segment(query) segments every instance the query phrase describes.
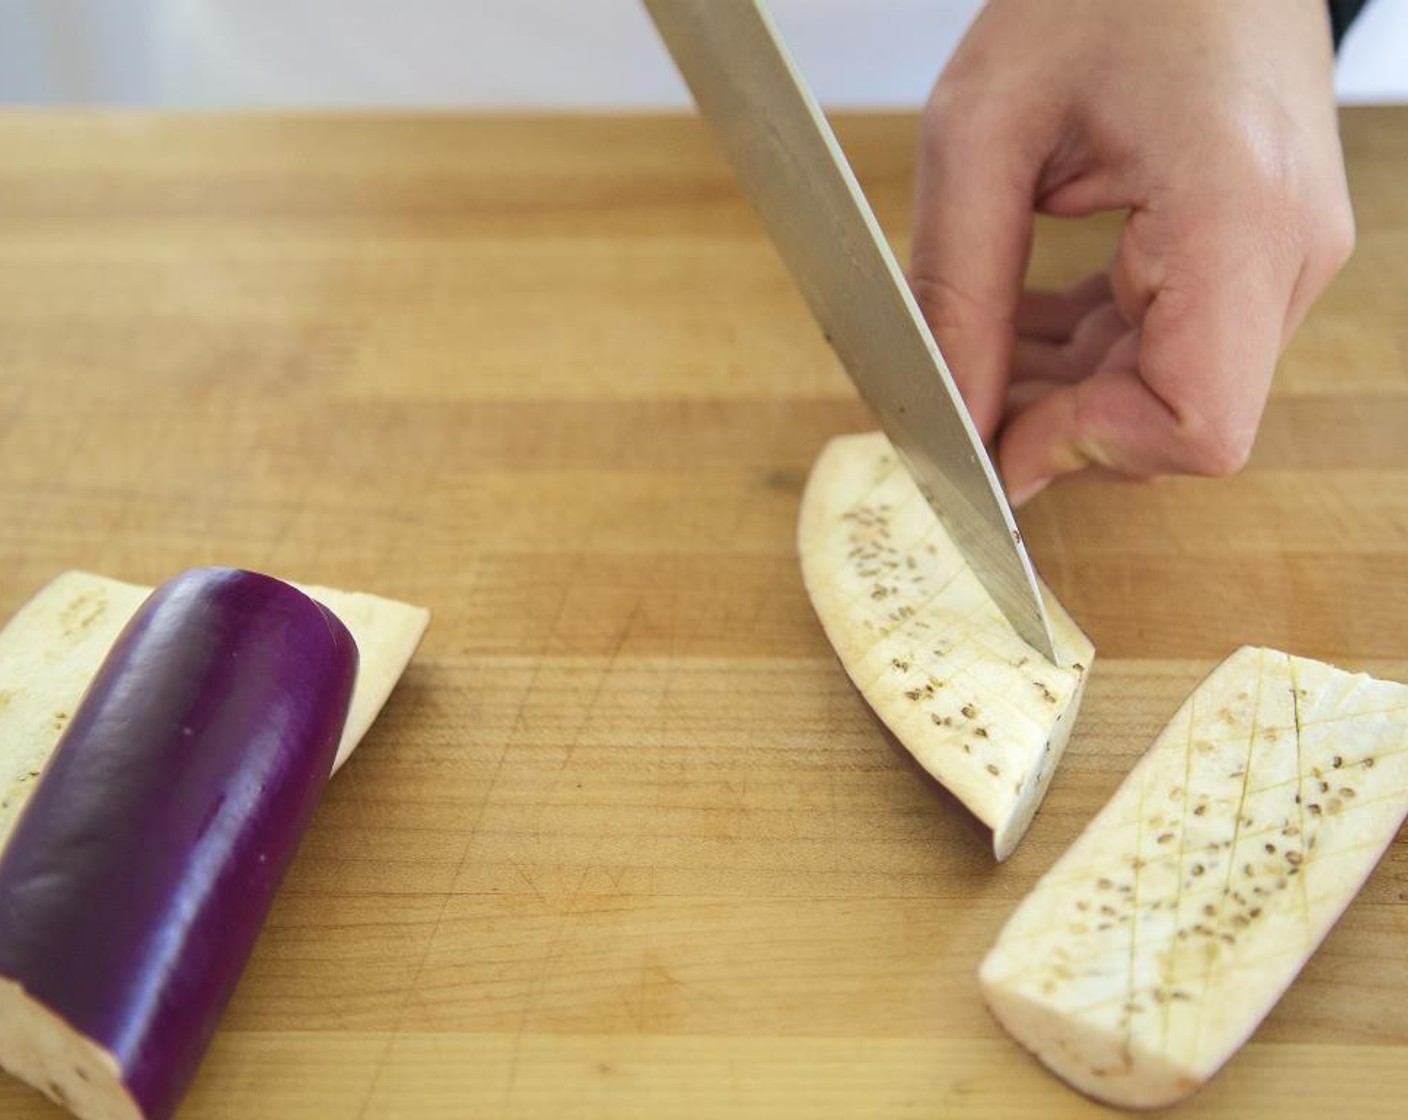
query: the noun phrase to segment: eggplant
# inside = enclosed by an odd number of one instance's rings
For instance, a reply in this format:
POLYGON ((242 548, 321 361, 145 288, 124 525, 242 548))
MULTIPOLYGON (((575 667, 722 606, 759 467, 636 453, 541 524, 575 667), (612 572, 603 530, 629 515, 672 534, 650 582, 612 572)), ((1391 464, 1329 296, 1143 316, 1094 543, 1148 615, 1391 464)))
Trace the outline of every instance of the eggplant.
POLYGON ((804 584, 817 616, 842 665, 871 708, 921 766, 960 801, 989 830, 995 859, 1006 860, 1029 828, 1070 739, 1095 651, 1090 641, 1044 584, 1042 591, 1056 641, 1057 663, 1048 662, 1018 635, 979 580, 882 432, 838 436, 825 446, 812 469, 800 505, 797 541, 804 584))
POLYGON ((979 981, 990 1010, 1011 1034, 1072 1087, 1118 1108, 1166 1108, 1201 1088, 1251 1036, 1358 893, 1408 816, 1408 687, 1266 648, 1244 647, 1229 657, 1192 693, 1105 806, 1021 903, 980 967, 979 981))
POLYGON ((0 1064, 78 1115, 95 1120, 164 1120, 174 1113, 206 1050, 329 776, 349 708, 359 657, 354 639, 333 613, 285 582, 245 571, 211 568, 186 572, 155 590, 125 627, 76 710, 0 857, 0 1064))
MULTIPOLYGON (((4 847, 69 719, 125 625, 154 589, 77 570, 61 573, 40 590, 0 630, 0 852, 4 847)), ((334 612, 351 633, 358 647, 359 661, 352 702, 333 769, 335 775, 357 749, 411 661, 428 627, 431 613, 424 608, 375 595, 308 584, 291 584, 334 612)))

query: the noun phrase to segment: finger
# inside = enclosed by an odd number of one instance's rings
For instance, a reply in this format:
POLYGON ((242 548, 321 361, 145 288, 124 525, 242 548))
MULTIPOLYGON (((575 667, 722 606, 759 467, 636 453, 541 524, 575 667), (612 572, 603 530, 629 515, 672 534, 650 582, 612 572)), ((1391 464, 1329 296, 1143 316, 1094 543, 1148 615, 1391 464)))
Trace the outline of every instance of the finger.
POLYGON ((1235 206, 1207 204, 1195 219, 1173 212, 1136 211, 1127 222, 1111 272, 1115 303, 1142 334, 1137 370, 1154 395, 1166 404, 1180 433, 1183 449, 1175 468, 1190 473, 1221 475, 1236 471, 1249 452, 1280 353, 1291 295, 1303 266, 1303 255, 1295 244, 1247 220, 1244 199, 1235 206))
POLYGON ((1069 340, 1063 344, 1055 344, 1018 337, 1014 350, 1011 381, 1034 379, 1072 383, 1090 375, 1105 359, 1112 346, 1130 331, 1131 325, 1115 305, 1108 301, 1093 308, 1075 327, 1069 340))
POLYGON ((1103 271, 1087 277, 1063 291, 1039 289, 1029 290, 1023 294, 1018 305, 1015 325, 1018 336, 1054 342, 1067 341, 1082 318, 1101 304, 1111 300, 1110 274, 1103 271))
MULTIPOLYGON (((998 459, 1014 502, 1024 501, 1055 477, 1096 465, 1141 479, 1172 473, 1226 475, 1240 469, 1250 452, 1279 351, 1282 322, 1294 275, 1238 254, 1230 243, 1218 248, 1203 243, 1202 255, 1174 257, 1178 261, 1197 260, 1206 267, 1162 270, 1162 284, 1143 305, 1141 325, 1116 342, 1093 375, 1051 395, 1012 419, 1002 437, 998 459)), ((1120 268, 1139 280, 1136 264, 1116 264, 1116 298, 1121 293, 1120 268)), ((1144 291, 1132 285, 1123 293, 1142 300, 1144 291)))
POLYGON ((1022 382, 1049 382, 1074 383, 1090 370, 1082 370, 1074 359, 1067 344, 1035 340, 1019 336, 1015 342, 1011 367, 1010 386, 1014 388, 1022 382))
POLYGON ((982 437, 991 438, 999 422, 1014 342, 1016 312, 1032 236, 1034 183, 1040 161, 1024 157, 1021 145, 987 127, 979 109, 965 103, 960 112, 936 97, 926 112, 918 174, 917 203, 910 278, 917 299, 982 437))
POLYGON ((1141 344, 1138 331, 1132 331, 1113 348, 1106 362, 1087 379, 1045 394, 1010 419, 1003 431, 998 454, 1001 473, 1014 505, 1021 505, 1057 477, 1095 466, 1133 477, 1151 478, 1178 468, 1177 425, 1168 407, 1139 376, 1137 362, 1141 344))
POLYGON ((1138 333, 1118 343, 1100 372, 1066 402, 1064 417, 1048 411, 1041 430, 1031 418, 1017 443, 1022 470, 1037 469, 1036 448, 1052 465, 1091 460, 1141 477, 1170 472, 1223 476, 1239 470, 1249 455, 1279 355, 1288 305, 1303 259, 1292 242, 1247 217, 1260 213, 1234 191, 1222 196, 1193 196, 1135 210, 1126 223, 1111 274, 1114 302, 1138 333))
POLYGON ((1048 380, 1031 379, 1018 382, 1014 382, 1010 385, 1005 402, 1004 415, 1004 423, 1010 423, 1015 416, 1029 409, 1064 387, 1062 382, 1048 380))
POLYGON ((1067 341, 1082 313, 1075 308, 1066 292, 1043 289, 1032 289, 1023 293, 1018 304, 1015 321, 1015 329, 1019 338, 1023 337, 1056 343, 1067 341))
MULTIPOLYGON (((1066 388, 1061 382, 1035 381, 1015 382, 1009 389, 1004 417, 1004 428, 1013 424, 1020 414, 1027 411, 1066 388)), ((1080 476, 1108 481, 1132 481, 1130 476, 1093 463, 1080 468, 1080 476)), ((1029 500, 1032 492, 1029 487, 1022 500, 1029 500)))

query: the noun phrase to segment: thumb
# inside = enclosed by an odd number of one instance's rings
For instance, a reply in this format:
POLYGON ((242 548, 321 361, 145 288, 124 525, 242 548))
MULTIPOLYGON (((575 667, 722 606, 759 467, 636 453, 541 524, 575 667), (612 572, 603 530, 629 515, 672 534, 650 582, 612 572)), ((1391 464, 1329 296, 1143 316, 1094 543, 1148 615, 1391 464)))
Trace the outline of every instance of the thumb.
POLYGON ((1032 235, 1036 167, 1020 153, 1024 145, 1005 142, 1001 132, 984 126, 972 104, 964 101, 961 114, 936 95, 926 111, 921 140, 910 279, 916 298, 983 439, 991 439, 1000 423, 1014 344, 1014 327, 1032 235))

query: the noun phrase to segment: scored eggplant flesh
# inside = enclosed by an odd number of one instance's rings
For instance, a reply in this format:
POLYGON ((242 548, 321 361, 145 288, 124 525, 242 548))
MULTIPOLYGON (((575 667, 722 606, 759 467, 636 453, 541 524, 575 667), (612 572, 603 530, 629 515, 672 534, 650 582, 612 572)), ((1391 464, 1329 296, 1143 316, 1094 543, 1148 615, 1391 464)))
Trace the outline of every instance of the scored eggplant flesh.
POLYGON ((871 707, 926 771, 946 787, 991 831, 995 858, 1004 860, 1020 841, 1042 800, 1069 739, 1095 649, 1048 590, 1042 588, 1056 640, 1059 662, 1053 665, 1020 639, 970 568, 881 432, 837 437, 821 453, 807 483, 799 515, 798 548, 807 594, 842 665, 871 707))

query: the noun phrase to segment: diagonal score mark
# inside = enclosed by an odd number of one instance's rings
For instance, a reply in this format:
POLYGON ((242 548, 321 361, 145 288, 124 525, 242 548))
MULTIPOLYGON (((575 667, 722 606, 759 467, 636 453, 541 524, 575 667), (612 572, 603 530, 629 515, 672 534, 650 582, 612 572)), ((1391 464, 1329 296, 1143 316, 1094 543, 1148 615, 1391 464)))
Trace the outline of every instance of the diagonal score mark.
MULTIPOLYGON (((1182 812, 1178 837, 1178 846, 1174 870, 1176 878, 1175 897, 1173 903, 1174 934, 1166 972, 1164 976, 1165 987, 1170 987, 1178 973, 1178 961, 1180 942, 1176 935, 1178 929, 1182 928, 1182 910, 1184 890, 1184 864, 1186 852, 1188 806, 1191 800, 1190 793, 1196 726, 1196 706, 1197 696, 1196 691, 1188 698, 1188 731, 1185 753, 1182 812)), ((1161 1024, 1162 1042, 1166 1048, 1169 1025, 1170 1001, 1166 1001, 1162 1006, 1161 1024)))
MULTIPOLYGON (((1270 952, 1239 965, 1224 974, 1234 976, 1242 973, 1255 974, 1267 971, 1269 965, 1288 957, 1297 959, 1296 969, 1301 968, 1315 946, 1290 944, 1276 951, 1270 952)), ((1079 1019, 1093 1012, 1100 1012, 1113 1006, 1125 998, 1122 992, 1116 992, 1074 1007, 1060 1006, 1062 1018, 1079 1019)), ((1151 1047, 1148 1052, 1164 1052, 1151 1047)), ((1019 976, 1025 978, 1030 972, 1022 972, 1019 976)))
MULTIPOLYGON (((1237 856, 1247 796, 1261 727, 1262 703, 1266 678, 1265 649, 1257 649, 1257 680, 1251 727, 1247 742, 1247 754, 1243 768, 1241 793, 1233 821, 1233 833, 1227 859, 1227 869, 1223 885, 1223 892, 1216 904, 1217 910, 1214 929, 1224 929, 1225 909, 1234 869, 1237 865, 1237 856)), ((1205 1019, 1203 1014, 1204 1000, 1198 1000, 1195 1004, 1197 1011, 1190 1050, 1196 1060, 1205 1019)), ((1202 975, 1202 990, 1205 994, 1212 982, 1212 977, 1222 956, 1221 951, 1209 956, 1207 966, 1202 975)))
MULTIPOLYGON (((961 571, 953 576, 940 588, 919 601, 905 604, 912 607, 914 611, 914 617, 919 617, 939 598, 947 592, 950 587, 963 574, 961 571)), ((868 653, 890 639, 894 632, 893 630, 888 633, 877 634, 873 641, 869 643, 868 653)), ((889 667, 888 665, 868 682, 873 684, 883 677, 889 667)), ((956 624, 954 629, 962 630, 962 626, 956 624)), ((955 646, 951 652, 963 647, 955 646)), ((955 622, 959 624, 964 620, 960 619, 955 622)), ((967 642, 965 638, 963 645, 967 642)))
MULTIPOLYGON (((1224 975, 1265 973, 1270 964, 1289 957, 1297 957, 1296 972, 1303 965, 1323 939, 1324 931, 1306 931, 1307 935, 1299 942, 1278 941, 1269 949, 1252 958, 1239 960, 1235 966, 1225 970, 1224 975)), ((1362 884, 1356 883, 1352 890, 1334 889, 1310 899, 1310 909, 1341 912, 1362 884)), ((1091 1011, 1098 1011, 1124 998, 1119 992, 1075 1007, 1062 1007, 1062 1015, 1074 1018, 1091 1011)), ((1380 837, 1337 850, 1332 857, 1316 857, 1321 859, 1336 858, 1368 848, 1386 846, 1392 839, 1380 837)), ((1028 968, 1009 974, 1007 981, 1020 984, 1039 974, 1045 966, 1045 962, 1040 962, 1028 968)), ((1111 953, 1097 959, 1108 960, 1115 954, 1111 953)))
MULTIPOLYGON (((840 514, 826 517, 827 522, 851 523, 857 527, 845 530, 850 535, 847 543, 854 545, 868 542, 855 540, 856 533, 869 527, 851 520, 857 513, 870 507, 877 496, 890 482, 897 470, 901 469, 893 456, 888 456, 890 462, 883 475, 841 510, 840 514)), ((927 527, 908 547, 916 548, 924 544, 937 532, 942 530, 942 523, 934 516, 932 525, 927 527)), ((893 508, 897 515, 916 502, 925 502, 916 489, 912 495, 906 494, 900 504, 893 508)), ((824 586, 836 588, 840 578, 834 574, 825 579, 824 586)))
MULTIPOLYGON (((1339 847, 1321 845, 1315 860, 1316 866, 1350 857, 1361 850, 1374 849, 1381 852, 1392 840, 1393 828, 1388 835, 1339 847)), ((1301 888, 1304 901, 1301 913, 1307 917, 1318 909, 1339 914, 1347 903, 1344 890, 1332 890, 1313 898, 1309 898, 1309 884, 1306 876, 1301 875, 1301 888)), ((1401 816, 1408 798, 1408 792, 1394 789, 1378 797, 1361 799, 1348 806, 1337 820, 1342 826, 1348 817, 1361 815, 1361 811, 1385 803, 1393 803, 1401 816)), ((1251 960, 1242 959, 1222 971, 1224 976, 1255 970, 1263 964, 1295 954, 1294 946, 1260 954, 1251 960)), ((1124 947, 1106 936, 1108 943, 1098 955, 1085 957, 1088 964, 1114 964, 1124 947)), ((1007 948, 1042 940, 1059 942, 1061 938, 1050 930, 1036 930, 1014 939, 1003 938, 1007 948)), ((1088 1011, 1099 1011, 1114 1004, 1123 997, 1117 994, 1103 997, 1081 1007, 1062 1009, 1064 1014, 1078 1016, 1088 1011)), ((1312 931, 1308 923, 1303 929, 1301 940, 1303 948, 1297 950, 1302 957, 1308 957, 1323 936, 1324 930, 1312 931), (1312 938, 1312 932, 1319 935, 1312 938)), ((1097 872, 1092 871, 1045 886, 1042 893, 1059 892, 1079 883, 1089 882, 1097 872)), ((1262 837, 1279 834, 1282 826, 1274 824, 1271 828, 1251 832, 1242 827, 1237 843, 1244 846, 1262 837)), ((1007 974, 1009 983, 1026 984, 1042 970, 1036 965, 1007 974)), ((1322 824, 1321 838, 1342 832, 1329 819, 1322 824)), ((1214 897, 1218 889, 1214 887, 1188 896, 1197 898, 1214 897)), ((1393 752, 1375 752, 1376 759, 1405 752, 1401 750, 1393 752)), ((1164 867, 1175 858, 1171 853, 1158 862, 1164 867)), ((1294 784, 1289 782, 1272 784, 1267 790, 1294 784)), ((1277 919, 1278 923, 1285 918, 1294 918, 1288 911, 1277 919)), ((1095 970, 1108 975, 1113 969, 1106 967, 1095 970)), ((1293 704, 1293 714, 1298 717, 1299 709, 1293 704)), ((1349 894, 1357 893, 1361 880, 1349 894)), ((1294 685, 1299 683, 1293 676, 1289 678, 1294 685)), ((1241 821, 1246 807, 1236 818, 1241 821)), ((1160 941, 1159 945, 1169 945, 1167 941, 1160 941)), ((1260 936, 1265 938, 1267 931, 1263 930, 1260 936)), ((1176 943, 1170 947, 1177 953, 1176 943)), ((1179 878, 1180 889, 1184 882, 1179 878)), ((1300 836, 1305 836, 1303 827, 1300 836)))
MULTIPOLYGON (((1304 781, 1305 775, 1303 734, 1300 710, 1300 689, 1294 658, 1289 663, 1290 686, 1295 733, 1296 769, 1296 790, 1294 798, 1297 814, 1297 828, 1298 850, 1302 863, 1306 862, 1307 841, 1304 816, 1304 781)), ((1299 877, 1298 892, 1301 896, 1303 925, 1308 936, 1311 927, 1308 882, 1308 873, 1302 873, 1299 877)))
POLYGON ((1148 784, 1146 780, 1140 780, 1136 826, 1136 835, 1132 868, 1133 874, 1129 936, 1127 990, 1127 1003, 1125 1008, 1126 1026, 1123 1056, 1126 1066, 1133 1067, 1132 1050, 1135 1030, 1134 1021, 1137 1005, 1136 981, 1138 929, 1140 910, 1139 890, 1141 880, 1144 810, 1148 784))
MULTIPOLYGON (((1403 710, 1400 706, 1395 708, 1348 711, 1329 717, 1313 720, 1302 717, 1300 727, 1302 731, 1317 730, 1348 722, 1354 722, 1379 716, 1392 716, 1401 715, 1403 710)), ((1241 736, 1235 733, 1231 733, 1226 736, 1211 736, 1211 741, 1215 743, 1234 742, 1240 740, 1241 736)), ((1268 731, 1278 729, 1273 725, 1268 731)))
MULTIPOLYGON (((1308 957, 1314 946, 1308 936, 1300 946, 1282 944, 1255 957, 1241 960, 1225 974, 1255 972, 1265 964, 1296 953, 1308 957)), ((1310 899, 1309 910, 1334 908, 1336 913, 1342 912, 1347 904, 1346 894, 1354 895, 1362 884, 1357 884, 1351 892, 1333 889, 1310 899)), ((1366 849, 1386 847, 1392 840, 1392 836, 1375 838, 1318 855, 1317 860, 1324 862, 1340 859, 1366 849)), ((1046 959, 1037 959, 1027 967, 1005 973, 1004 982, 1021 985, 1045 972, 1050 966, 1046 959)), ((1096 1010, 1110 1005, 1124 997, 1120 992, 1076 1007, 1062 1007, 1063 1015, 1078 1016, 1087 1010, 1096 1010)), ((1050 930, 1044 930, 1011 942, 1004 940, 1004 947, 1009 948, 1043 938, 1060 941, 1059 937, 1053 938, 1050 930)), ((1111 961, 1121 954, 1122 946, 1114 945, 1098 956, 1085 958, 1087 965, 1111 961)))
MULTIPOLYGON (((1392 840, 1392 833, 1387 838, 1378 837, 1352 844, 1332 848, 1324 844, 1316 843, 1315 866, 1338 860, 1367 848, 1387 846, 1392 840)), ((1398 802, 1401 812, 1408 808, 1408 791, 1395 789, 1379 797, 1356 800, 1352 809, 1346 809, 1338 819, 1342 821, 1353 814, 1389 802, 1398 802)), ((1052 936, 1048 929, 1038 929, 1018 936, 1003 937, 1003 945, 1009 948, 1033 943, 1052 936)), ((1246 833, 1240 838, 1244 843, 1257 840, 1264 836, 1281 835, 1279 826, 1256 833, 1246 833)), ((1097 961, 1110 959, 1121 951, 1122 946, 1112 946, 1103 953, 1086 959, 1097 961)), ((1213 898, 1221 893, 1216 887, 1210 887, 1189 896, 1193 899, 1213 898)), ((1071 878, 1053 886, 1063 890, 1073 885, 1088 882, 1086 878, 1071 878)), ((1320 902, 1336 895, 1332 892, 1310 900, 1312 908, 1320 902)), ((1173 856, 1161 858, 1160 865, 1171 863, 1173 856)), ((1026 970, 1010 974, 1016 976, 1027 975, 1026 970)), ((1145 867, 1153 867, 1154 863, 1147 863, 1145 867)), ((1332 826, 1325 825, 1322 832, 1332 826)))

